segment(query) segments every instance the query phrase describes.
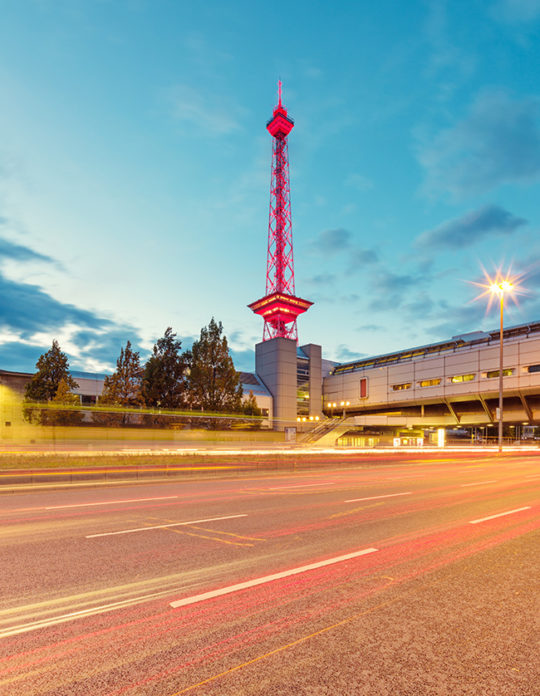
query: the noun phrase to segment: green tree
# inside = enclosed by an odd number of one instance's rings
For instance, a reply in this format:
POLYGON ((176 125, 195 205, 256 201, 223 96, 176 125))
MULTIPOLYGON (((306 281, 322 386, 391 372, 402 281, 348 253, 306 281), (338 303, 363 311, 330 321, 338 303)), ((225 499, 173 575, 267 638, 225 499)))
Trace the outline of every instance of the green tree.
POLYGON ((53 399, 57 393, 61 380, 64 379, 69 390, 77 389, 78 385, 69 373, 69 363, 66 354, 62 352, 57 341, 53 340, 52 346, 50 350, 40 356, 36 364, 37 371, 26 386, 25 393, 25 399, 29 401, 47 402, 53 399))
MULTIPOLYGON (((104 406, 109 405, 117 407, 140 408, 144 403, 142 392, 142 371, 139 352, 133 351, 129 339, 125 348, 121 348, 120 356, 117 360, 115 373, 105 378, 102 394, 99 399, 98 406, 104 406)), ((97 423, 105 425, 126 424, 130 422, 129 414, 112 414, 95 413, 93 419, 97 423)))
POLYGON ((258 405, 255 396, 251 390, 248 395, 243 401, 242 406, 242 410, 245 415, 251 417, 244 422, 247 429, 260 429, 262 421, 262 412, 258 405))
POLYGON ((258 407, 256 399, 252 391, 249 391, 248 397, 244 399, 242 407, 243 413, 250 416, 261 417, 262 413, 261 409, 258 407))
POLYGON ((194 342, 192 347, 188 383, 188 390, 190 402, 193 407, 206 411, 219 412, 240 412, 242 408, 242 388, 230 354, 226 337, 222 336, 223 328, 221 322, 216 323, 213 317, 208 326, 201 329, 199 340, 194 342))
POLYGON ((158 340, 153 349, 153 353, 145 365, 142 386, 142 393, 146 405, 155 408, 178 409, 185 405, 186 374, 187 364, 186 354, 180 354, 181 341, 175 339, 177 334, 173 333, 172 328, 168 326, 163 337, 158 340))
MULTIPOLYGON (((47 420, 49 424, 60 425, 78 425, 82 422, 84 415, 82 411, 77 408, 71 410, 64 408, 60 408, 57 410, 52 410, 47 413, 47 420)), ((56 393, 54 397, 51 401, 51 406, 57 406, 64 407, 69 406, 80 407, 80 397, 72 392, 65 377, 60 382, 56 393)))
MULTIPOLYGON (((51 402, 55 397, 62 381, 64 382, 68 391, 74 390, 79 386, 70 374, 68 358, 61 350, 57 340, 53 340, 51 349, 40 356, 36 364, 37 371, 25 387, 25 402, 51 402)), ((24 417, 31 422, 46 424, 50 419, 46 410, 32 407, 24 407, 24 417)))

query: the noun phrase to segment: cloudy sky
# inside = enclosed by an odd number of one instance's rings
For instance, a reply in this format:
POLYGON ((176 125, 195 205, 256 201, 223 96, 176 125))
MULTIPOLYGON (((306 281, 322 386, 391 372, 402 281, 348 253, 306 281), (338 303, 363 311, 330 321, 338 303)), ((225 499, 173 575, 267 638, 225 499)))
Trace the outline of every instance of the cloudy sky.
POLYGON ((76 369, 107 371, 128 338, 145 354, 169 324, 187 347, 212 316, 223 322, 238 369, 254 369, 253 346, 262 336, 262 321, 245 306, 264 294, 271 148, 265 125, 275 104, 277 79, 282 78, 285 104, 296 123, 289 142, 297 294, 316 303, 299 321, 300 343, 321 343, 327 359, 345 360, 443 340, 460 333, 498 327, 497 311, 474 299, 480 290, 472 284, 499 267, 525 274, 522 283, 529 292, 508 309, 508 325, 540 319, 540 0, 380 0, 291 0, 282 12, 261 0, 0 0, 0 368, 31 371, 39 355, 57 338, 76 369))

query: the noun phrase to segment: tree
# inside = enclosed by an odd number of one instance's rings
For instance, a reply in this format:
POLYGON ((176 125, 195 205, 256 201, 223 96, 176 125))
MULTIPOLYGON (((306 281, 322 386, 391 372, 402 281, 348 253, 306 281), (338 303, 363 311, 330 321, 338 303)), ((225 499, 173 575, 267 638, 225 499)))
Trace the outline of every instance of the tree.
MULTIPOLYGON (((121 352, 116 364, 116 371, 105 379, 102 393, 99 399, 98 405, 103 406, 108 405, 132 408, 140 408, 144 403, 142 392, 142 372, 139 353, 132 350, 130 341, 128 340, 125 349, 121 347, 121 352)), ((129 423, 129 414, 104 414, 96 413, 93 418, 95 422, 108 425, 119 424, 125 425, 129 423)))
POLYGON ((177 333, 173 333, 172 328, 168 326, 163 337, 158 340, 153 349, 153 353, 146 363, 144 370, 142 389, 143 398, 147 406, 169 409, 178 409, 185 405, 186 375, 187 363, 186 354, 180 354, 181 341, 176 340, 177 333))
POLYGON ((261 427, 262 419, 262 412, 258 405, 255 396, 251 390, 248 395, 243 401, 242 406, 242 411, 246 416, 250 416, 249 420, 245 421, 245 427, 253 429, 258 429, 261 427))
MULTIPOLYGON (((57 340, 53 340, 51 349, 40 356, 36 364, 37 371, 25 387, 25 402, 50 402, 56 397, 61 383, 65 385, 64 389, 70 392, 79 386, 70 374, 68 358, 61 350, 57 340)), ((51 422, 51 417, 47 410, 31 407, 25 407, 24 415, 27 420, 45 425, 51 422)))
POLYGON ((53 340, 52 346, 50 350, 40 356, 36 364, 37 371, 26 386, 25 393, 25 400, 32 401, 44 402, 52 400, 56 395, 60 382, 64 379, 69 390, 77 389, 79 385, 75 381, 71 376, 69 372, 69 363, 66 354, 62 352, 57 341, 53 340))
POLYGON ((223 328, 221 322, 216 323, 213 317, 208 326, 201 329, 200 338, 192 345, 188 387, 189 397, 191 405, 202 410, 216 412, 238 412, 242 410, 242 388, 230 354, 226 337, 222 336, 223 328))
MULTIPOLYGON (((82 422, 84 415, 82 411, 77 408, 72 410, 63 408, 57 410, 53 410, 47 413, 47 418, 48 424, 55 425, 78 425, 82 422)), ((58 406, 62 407, 69 406, 80 407, 80 400, 79 396, 71 391, 66 378, 62 378, 60 382, 56 393, 54 397, 51 401, 51 406, 58 406)))
POLYGON ((244 414, 251 416, 259 417, 263 414, 260 408, 259 408, 255 397, 252 391, 249 391, 248 397, 244 399, 242 409, 244 414))

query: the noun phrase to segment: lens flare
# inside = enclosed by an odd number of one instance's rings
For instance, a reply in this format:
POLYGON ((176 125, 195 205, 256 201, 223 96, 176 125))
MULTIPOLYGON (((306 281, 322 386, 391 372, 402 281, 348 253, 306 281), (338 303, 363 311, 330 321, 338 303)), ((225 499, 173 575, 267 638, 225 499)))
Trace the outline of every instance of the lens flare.
POLYGON ((504 272, 500 266, 493 274, 488 273, 483 267, 484 282, 469 281, 473 285, 482 288, 482 292, 473 299, 474 302, 488 296, 488 301, 486 313, 489 312, 494 301, 503 295, 505 299, 510 296, 516 305, 518 305, 517 296, 528 294, 521 284, 526 273, 514 273, 510 267, 504 272))

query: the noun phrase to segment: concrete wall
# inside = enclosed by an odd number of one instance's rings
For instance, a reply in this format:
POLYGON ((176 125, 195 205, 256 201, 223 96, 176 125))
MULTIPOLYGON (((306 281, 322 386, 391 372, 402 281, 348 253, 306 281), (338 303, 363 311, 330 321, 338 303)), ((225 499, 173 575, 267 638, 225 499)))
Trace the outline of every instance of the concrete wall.
POLYGON ((275 428, 281 430, 288 426, 296 426, 297 370, 296 343, 293 339, 276 338, 258 343, 255 347, 255 355, 256 373, 271 393, 273 398, 273 424, 275 428))

